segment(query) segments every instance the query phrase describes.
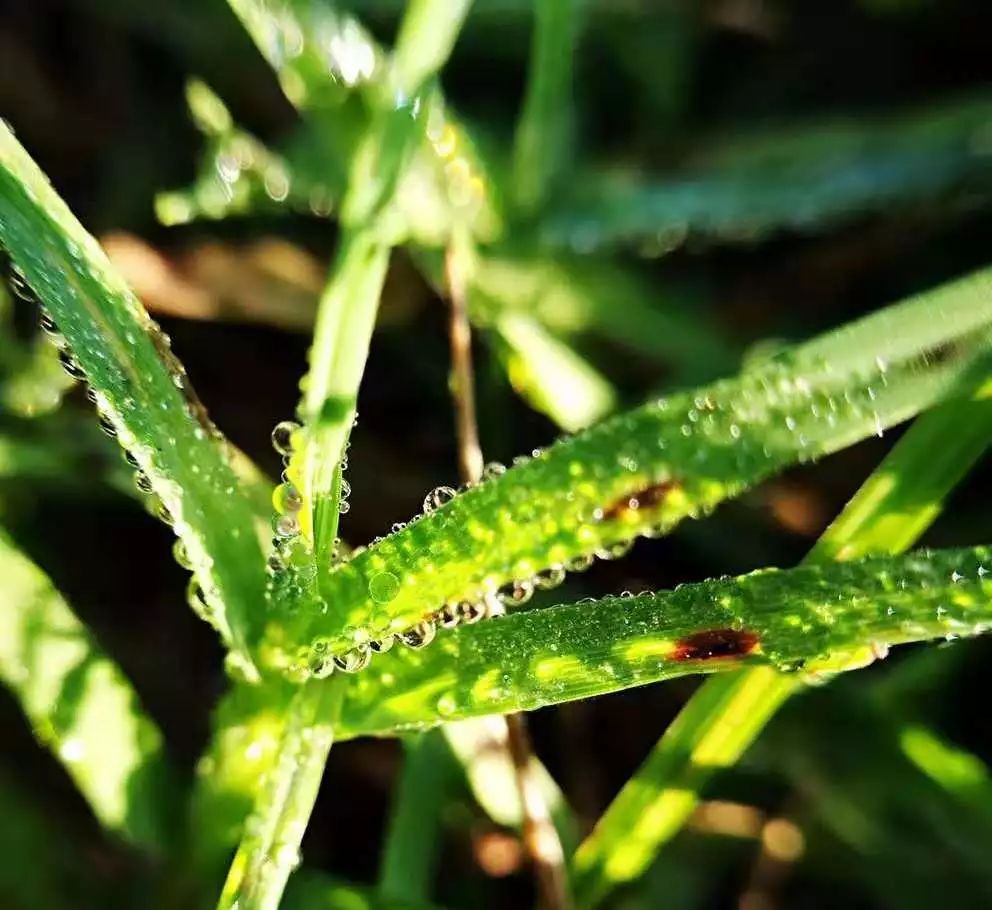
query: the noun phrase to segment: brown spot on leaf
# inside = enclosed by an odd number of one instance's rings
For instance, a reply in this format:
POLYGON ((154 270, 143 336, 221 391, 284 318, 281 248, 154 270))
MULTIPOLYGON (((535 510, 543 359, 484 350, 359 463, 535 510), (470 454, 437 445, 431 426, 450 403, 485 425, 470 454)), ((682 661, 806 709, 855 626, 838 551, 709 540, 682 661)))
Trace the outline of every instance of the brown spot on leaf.
POLYGON ((717 659, 741 656, 751 653, 758 644, 760 637, 753 631, 725 628, 694 633, 679 640, 672 655, 672 660, 683 661, 717 659))
POLYGON ((622 518, 629 513, 642 509, 650 509, 660 506, 671 492, 679 488, 680 484, 675 480, 668 480, 645 488, 630 494, 627 494, 603 509, 603 521, 613 521, 622 518))

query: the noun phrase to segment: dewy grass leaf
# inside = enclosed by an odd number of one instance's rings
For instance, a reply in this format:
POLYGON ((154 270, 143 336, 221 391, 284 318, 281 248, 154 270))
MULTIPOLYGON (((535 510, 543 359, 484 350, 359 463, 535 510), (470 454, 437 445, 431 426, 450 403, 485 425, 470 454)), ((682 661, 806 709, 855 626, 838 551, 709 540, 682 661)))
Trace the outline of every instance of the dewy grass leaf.
MULTIPOLYGON (((602 900, 611 889, 644 873, 661 848, 687 821, 710 775, 736 761, 757 737, 777 710, 799 687, 795 678, 762 668, 711 678, 692 696, 633 777, 626 783, 574 857, 575 888, 580 905, 591 906, 602 900)), ((987 381, 977 391, 974 398, 949 402, 923 415, 907 432, 818 541, 806 560, 814 562, 854 558, 871 553, 898 553, 912 545, 937 514, 944 498, 992 440, 992 409, 987 381)))
POLYGON ((545 243, 583 251, 626 244, 639 244, 647 254, 662 255, 691 236, 746 243, 781 230, 806 230, 921 200, 954 198, 955 190, 963 187, 981 195, 992 191, 992 169, 981 139, 992 109, 989 98, 977 98, 891 119, 886 123, 837 123, 790 130, 747 143, 721 142, 719 155, 667 180, 652 180, 630 175, 610 176, 584 175, 571 199, 564 197, 548 214, 541 228, 545 243))
POLYGON ((768 360, 733 379, 650 403, 536 454, 534 458, 451 499, 452 489, 428 497, 426 515, 323 576, 320 583, 322 600, 301 608, 289 630, 274 629, 266 659, 292 673, 304 673, 315 653, 331 654, 410 628, 449 604, 481 601, 512 581, 518 593, 533 583, 554 584, 568 566, 579 568, 594 554, 619 555, 635 536, 668 530, 684 517, 699 515, 780 469, 833 452, 906 419, 956 390, 974 371, 984 369, 989 350, 992 273, 981 272, 891 307, 768 360), (311 644, 294 651, 286 642, 311 644))
POLYGON ((94 239, 86 233, 6 126, 0 123, 0 241, 68 344, 69 368, 87 379, 102 415, 163 505, 163 512, 182 541, 199 589, 192 592, 191 603, 216 627, 250 673, 248 654, 253 624, 261 608, 264 589, 262 558, 248 503, 240 494, 227 452, 227 444, 207 416, 165 338, 112 267, 94 239))
POLYGON ((103 653, 42 572, 0 532, 0 573, 4 581, 4 596, 0 600, 0 679, 16 695, 38 738, 59 758, 103 825, 152 852, 164 852, 174 839, 176 783, 165 760, 160 732, 142 710, 133 690, 116 665, 103 653))
POLYGON ((870 557, 858 562, 762 571, 732 579, 686 585, 672 592, 605 598, 595 602, 513 614, 500 620, 456 629, 422 652, 405 650, 384 656, 356 679, 343 710, 339 737, 389 732, 486 714, 528 710, 690 674, 725 671, 747 666, 766 666, 785 672, 820 675, 862 667, 891 645, 951 635, 977 635, 992 625, 992 550, 984 546, 971 549, 921 552, 902 557, 870 557))

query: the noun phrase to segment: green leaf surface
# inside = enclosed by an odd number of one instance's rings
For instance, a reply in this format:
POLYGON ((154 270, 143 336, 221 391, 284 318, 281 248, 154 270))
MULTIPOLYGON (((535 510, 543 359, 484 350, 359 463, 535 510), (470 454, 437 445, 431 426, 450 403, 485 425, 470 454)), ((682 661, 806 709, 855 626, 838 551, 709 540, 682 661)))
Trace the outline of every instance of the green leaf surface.
POLYGON ((980 138, 992 117, 992 101, 976 98, 882 121, 843 121, 778 131, 749 141, 729 139, 714 145, 719 151, 694 162, 667 181, 639 175, 584 175, 571 199, 564 197, 542 223, 542 237, 547 244, 583 251, 634 243, 653 255, 665 253, 693 235, 729 242, 748 242, 782 230, 804 231, 919 201, 954 200, 956 191, 985 196, 992 190, 992 163, 980 138))
POLYGON ((102 651, 51 584, 47 577, 0 532, 0 573, 4 582, 4 595, 0 602, 0 678, 17 698, 38 739, 58 757, 104 827, 153 852, 164 852, 175 837, 173 805, 177 792, 176 783, 164 757, 161 733, 141 709, 136 694, 119 669, 102 651))
POLYGON ((75 361, 94 392, 100 413, 111 423, 121 443, 150 480, 186 550, 206 600, 202 612, 246 662, 253 623, 261 608, 264 587, 263 563, 248 501, 238 494, 239 484, 230 462, 226 442, 209 419, 164 336, 111 265, 94 239, 83 229, 6 126, 0 124, 0 241, 63 335, 75 361))
POLYGON ((656 401, 567 440, 455 497, 321 578, 321 601, 303 605, 288 636, 277 629, 267 659, 292 673, 305 673, 316 652, 326 655, 412 627, 449 603, 478 602, 509 582, 555 582, 564 568, 597 553, 617 556, 636 535, 665 532, 684 517, 707 513, 717 504, 785 467, 833 452, 906 419, 967 384, 974 373, 986 369, 992 313, 991 273, 981 272, 886 309, 752 367, 738 377, 656 401), (288 652, 285 642, 309 642, 317 647, 288 652))
POLYGON ((821 675, 864 666, 889 645, 946 636, 979 634, 992 624, 992 560, 988 547, 920 553, 904 557, 872 557, 856 562, 756 572, 739 578, 687 585, 668 593, 606 598, 595 602, 513 614, 497 621, 458 628, 429 649, 387 654, 355 679, 342 715, 340 737, 387 732, 486 714, 528 710, 693 673, 726 671, 750 665, 821 675))

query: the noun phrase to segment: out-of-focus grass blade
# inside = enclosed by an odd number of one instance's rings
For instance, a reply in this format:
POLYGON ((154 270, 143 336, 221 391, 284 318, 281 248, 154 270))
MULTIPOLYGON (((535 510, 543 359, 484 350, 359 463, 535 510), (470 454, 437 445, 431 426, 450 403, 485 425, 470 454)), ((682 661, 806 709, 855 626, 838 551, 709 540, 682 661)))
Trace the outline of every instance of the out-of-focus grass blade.
MULTIPOLYGON (((646 869, 662 845, 682 827, 698 800, 698 794, 713 773, 737 760, 796 686, 794 679, 766 671, 755 670, 708 680, 689 701, 642 766, 616 798, 573 860, 580 903, 592 906, 617 885, 637 877, 646 869), (713 750, 708 745, 719 730, 738 731, 713 750), (704 750, 710 753, 710 767, 700 773, 696 756, 704 750), (743 693, 747 704, 737 701, 743 693)), ((983 452, 992 436, 992 401, 988 399, 989 385, 984 383, 973 400, 964 399, 945 404, 918 419, 817 543, 809 557, 820 561, 864 555, 871 552, 899 552, 910 546, 934 519, 945 496, 983 452)))
POLYGON ((86 233, 6 126, 0 124, 0 241, 69 344, 73 359, 92 387, 100 410, 160 498, 185 549, 206 600, 203 612, 250 668, 247 652, 263 591, 263 563, 249 505, 239 493, 238 481, 227 456, 227 443, 208 418, 165 338, 109 263, 96 241, 86 233))
POLYGON ((842 684, 812 695, 769 733, 769 750, 774 750, 776 772, 784 771, 794 785, 800 810, 797 820, 806 832, 813 864, 821 853, 831 854, 883 904, 920 909, 941 901, 955 907, 983 906, 990 901, 992 861, 983 846, 992 835, 992 818, 988 813, 988 775, 976 776, 974 758, 952 750, 929 732, 920 736, 920 727, 904 728, 862 692, 842 684), (966 791, 956 793, 946 785, 947 776, 959 773, 963 760, 968 767, 966 791), (905 730, 914 744, 907 755, 905 730), (853 751, 849 745, 855 736, 860 747, 853 751), (954 882, 953 894, 946 893, 949 880, 954 882))
MULTIPOLYGON (((494 717, 481 717, 470 721, 445 724, 444 734, 451 749, 463 767, 468 784, 477 802, 494 821, 509 828, 520 829, 524 821, 516 773, 506 749, 506 724, 494 717)), ((577 843, 577 824, 571 809, 554 779, 536 756, 532 756, 529 773, 535 777, 562 845, 569 852, 577 843)))
POLYGON ((513 168, 513 192, 517 206, 525 213, 532 214, 541 208, 567 160, 572 115, 571 102, 571 87, 573 76, 573 47, 576 37, 579 0, 536 0, 534 7, 535 17, 527 89, 515 136, 513 168))
POLYGON ((290 880, 281 906, 287 910, 432 910, 436 906, 425 902, 402 900, 385 895, 369 887, 350 883, 304 868, 290 880))
POLYGON ((106 657, 42 572, 0 532, 0 574, 3 580, 0 616, 5 633, 0 637, 0 677, 18 699, 37 737, 59 758, 103 825, 137 844, 156 852, 164 852, 173 841, 176 786, 164 757, 160 732, 142 711, 136 695, 115 664, 106 657))
MULTIPOLYGON (((734 579, 703 582, 661 594, 606 598, 596 602, 513 614, 499 621, 458 628, 425 651, 389 653, 357 677, 342 715, 341 734, 381 733, 485 714, 527 710, 688 674, 733 670, 747 665, 805 674, 825 674, 864 666, 889 645, 955 634, 977 634, 992 626, 992 553, 986 547, 972 549, 922 552, 903 557, 870 557, 858 562, 805 566, 790 570, 764 570, 734 579)), ((744 707, 757 708, 756 699, 736 702, 745 717, 744 707)))
POLYGON ((495 329, 501 342, 501 352, 509 380, 516 391, 536 409, 544 413, 566 431, 575 432, 596 422, 614 410, 616 403, 616 391, 610 382, 572 348, 553 336, 538 322, 523 312, 506 312, 495 323, 495 329))
POLYGON ((84 863, 70 833, 39 806, 33 804, 22 783, 9 778, 5 771, 0 777, 0 808, 4 821, 0 828, 0 844, 5 860, 0 866, 0 903, 11 910, 35 910, 39 908, 75 906, 98 906, 99 895, 91 865, 84 863))
POLYGON ((443 803, 454 767, 444 739, 434 730, 421 736, 409 738, 405 743, 403 768, 394 791, 393 803, 379 871, 378 892, 385 897, 413 901, 424 901, 429 898, 438 860, 437 847, 443 803))
POLYGON ((245 823, 242 837, 218 903, 219 910, 274 910, 278 907, 290 876, 300 863, 299 847, 316 797, 329 751, 334 740, 334 727, 344 689, 344 680, 339 678, 322 685, 311 682, 296 688, 288 707, 274 759, 256 795, 252 814, 245 823))
POLYGON ((665 182, 627 174, 574 181, 577 191, 548 214, 542 229, 545 242, 586 252, 595 248, 632 243, 644 245, 649 253, 664 253, 692 234, 725 241, 750 241, 780 230, 807 230, 863 214, 890 211, 893 207, 936 198, 954 198, 955 190, 986 194, 992 191, 992 163, 983 138, 992 120, 992 102, 981 98, 895 118, 882 125, 844 122, 774 134, 749 143, 720 142, 719 154, 697 163, 665 182))
POLYGON ((471 489, 321 577, 321 597, 334 608, 325 612, 317 602, 299 611, 289 642, 311 644, 289 652, 279 630, 268 658, 292 672, 305 672, 314 655, 344 651, 356 643, 403 631, 449 603, 476 602, 513 580, 528 582, 544 570, 558 571, 593 554, 617 555, 637 534, 665 532, 686 516, 696 516, 784 467, 836 451, 913 415, 951 393, 987 366, 992 306, 988 273, 980 273, 879 312, 757 365, 735 378, 663 399, 604 422, 471 489))
POLYGON ((544 324, 550 331, 565 338, 581 334, 600 337, 671 366, 679 381, 706 382, 738 365, 738 358, 704 317, 682 301, 659 298, 656 285, 630 269, 606 260, 542 254, 526 255, 497 251, 477 256, 469 291, 473 317, 484 325, 496 321, 504 311, 523 311, 544 324))
POLYGON ((284 210, 326 216, 340 200, 346 178, 341 162, 326 154, 310 164, 310 146, 290 140, 285 155, 274 152, 253 136, 234 125, 230 113, 219 97, 201 81, 193 79, 187 85, 187 102, 194 121, 205 137, 206 144, 195 181, 187 189, 160 193, 155 200, 156 215, 164 225, 183 224, 199 218, 217 220, 229 217, 284 210))

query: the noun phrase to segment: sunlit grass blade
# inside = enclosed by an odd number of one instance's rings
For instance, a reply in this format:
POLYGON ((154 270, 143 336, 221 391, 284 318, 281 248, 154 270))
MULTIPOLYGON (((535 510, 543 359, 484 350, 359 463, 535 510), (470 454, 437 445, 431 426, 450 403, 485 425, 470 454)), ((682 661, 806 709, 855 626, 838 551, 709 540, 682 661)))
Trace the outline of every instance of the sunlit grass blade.
POLYGON ((508 377, 515 390, 536 409, 544 413, 563 429, 572 432, 585 428, 603 418, 616 408, 616 391, 609 381, 573 349, 547 332, 541 324, 523 312, 509 312, 496 320, 495 330, 501 342, 500 348, 508 377))
MULTIPOLYGON (((887 646, 955 634, 977 634, 992 625, 992 575, 988 548, 923 552, 904 557, 870 557, 858 562, 805 566, 790 570, 765 570, 736 578, 683 586, 672 592, 608 598, 595 602, 513 614, 498 621, 459 628, 423 652, 402 651, 382 657, 356 679, 342 714, 341 736, 387 732, 484 714, 528 710, 689 674, 727 671, 750 665, 792 672, 797 681, 807 674, 828 674, 866 665, 887 646)), ((756 704, 750 692, 743 698, 748 705, 756 704)))
POLYGON ((247 656, 264 589, 261 551, 253 528, 251 509, 242 495, 226 451, 227 443, 209 419, 165 338, 109 263, 96 241, 86 233, 6 126, 0 124, 0 241, 69 344, 73 366, 89 382, 101 413, 154 490, 184 546, 199 588, 191 599, 250 668, 247 656))
POLYGON ((531 214, 540 209, 567 161, 572 112, 571 105, 571 86, 573 75, 573 51, 576 38, 579 0, 536 0, 534 7, 535 20, 526 93, 515 136, 513 168, 513 192, 516 203, 523 213, 531 214))
POLYGON ((583 566, 593 554, 619 555, 636 535, 666 532, 684 517, 700 515, 780 469, 833 452, 906 419, 951 393, 987 366, 992 308, 989 273, 982 272, 893 306, 752 367, 738 377, 653 402, 557 444, 533 458, 465 492, 321 577, 321 594, 333 611, 314 603, 299 612, 289 640, 313 645, 288 653, 280 630, 267 657, 291 672, 305 672, 313 654, 343 651, 361 642, 406 630, 450 603, 479 602, 509 582, 554 584, 567 566, 583 566))
POLYGON ((290 704, 275 760, 262 783, 251 817, 246 821, 242 840, 233 862, 218 905, 221 910, 273 910, 278 906, 289 877, 300 863, 300 844, 315 801, 328 754, 334 739, 334 727, 344 690, 344 680, 340 678, 324 684, 309 683, 298 688, 290 704))
POLYGON ((574 183, 580 189, 549 213, 542 229, 546 243, 585 251, 633 243, 653 255, 663 254, 693 235, 729 242, 749 242, 782 230, 804 231, 933 199, 954 201, 956 191, 965 190, 986 196, 992 189, 992 168, 980 142, 975 141, 987 124, 992 108, 990 100, 980 98, 891 118, 886 122, 839 122, 788 130, 750 141, 722 140, 717 153, 665 181, 628 174, 600 177, 588 175, 574 183))
POLYGON ((4 581, 4 595, 0 602, 0 622, 5 632, 0 638, 0 678, 17 698, 38 739, 59 758, 100 821, 108 829, 153 852, 165 852, 174 841, 176 831, 175 800, 178 788, 164 756, 161 734, 141 708, 135 693, 119 669, 101 650, 43 573, 0 532, 0 573, 4 581))
MULTIPOLYGON (((707 781, 716 771, 734 763, 761 732, 768 720, 799 685, 794 679, 763 669, 709 679, 692 697, 637 772, 625 786, 575 856, 574 865, 579 901, 584 905, 596 904, 613 888, 642 874, 660 849, 685 824, 707 781), (721 730, 737 732, 721 742, 713 738, 721 730), (699 758, 704 752, 709 760, 704 767, 699 758), (742 692, 747 704, 737 701, 742 692)), ((814 562, 861 556, 874 552, 898 553, 912 545, 938 514, 944 498, 984 451, 992 437, 992 402, 988 383, 984 383, 973 398, 947 403, 919 418, 819 540, 807 559, 814 562)))

